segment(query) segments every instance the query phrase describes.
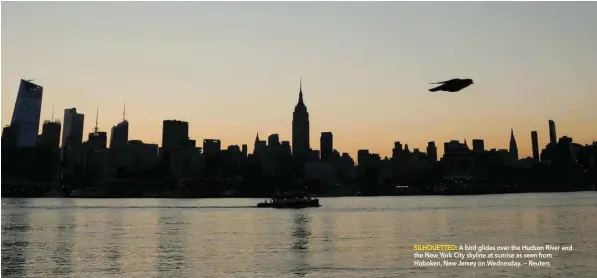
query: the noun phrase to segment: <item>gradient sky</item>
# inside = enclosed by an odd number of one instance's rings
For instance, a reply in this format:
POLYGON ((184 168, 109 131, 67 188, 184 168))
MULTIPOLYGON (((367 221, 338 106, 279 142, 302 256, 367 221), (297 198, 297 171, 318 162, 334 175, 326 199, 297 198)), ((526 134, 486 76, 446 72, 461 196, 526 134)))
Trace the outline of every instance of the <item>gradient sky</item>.
POLYGON ((85 131, 89 133, 95 124, 96 105, 100 107, 99 128, 105 132, 122 119, 123 104, 126 100, 131 139, 161 144, 162 119, 176 119, 190 121, 190 136, 195 139, 220 138, 224 146, 247 143, 251 151, 257 129, 262 138, 277 132, 283 140, 290 140, 292 113, 298 98, 299 77, 303 78, 303 92, 310 115, 312 148, 319 149, 320 131, 333 131, 335 149, 355 155, 358 148, 367 148, 382 155, 390 155, 394 140, 424 151, 427 141, 436 141, 441 156, 444 141, 459 139, 483 138, 487 148, 507 148, 511 127, 515 133, 522 158, 530 155, 530 130, 538 130, 541 148, 548 142, 548 119, 556 120, 558 136, 568 135, 582 145, 597 140, 597 3, 581 2, 286 2, 2 2, 2 125, 9 125, 20 78, 33 79, 44 88, 42 120, 50 119, 54 104, 56 118, 62 119, 64 109, 74 107, 85 114, 85 131), (456 77, 471 77, 476 84, 458 93, 429 92, 430 83, 456 77))

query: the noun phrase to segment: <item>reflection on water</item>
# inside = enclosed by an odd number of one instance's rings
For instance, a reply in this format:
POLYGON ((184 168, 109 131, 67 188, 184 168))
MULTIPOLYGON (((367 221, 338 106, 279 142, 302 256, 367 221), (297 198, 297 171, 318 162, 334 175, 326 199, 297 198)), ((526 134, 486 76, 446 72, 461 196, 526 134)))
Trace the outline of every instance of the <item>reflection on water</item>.
POLYGON ((122 241, 122 237, 125 236, 122 217, 122 214, 116 213, 111 216, 109 220, 111 224, 104 227, 103 226, 104 232, 109 240, 101 247, 102 253, 105 254, 107 263, 105 267, 107 272, 111 274, 122 274, 122 267, 121 263, 122 253, 121 249, 122 241))
MULTIPOLYGON (((71 210, 67 210, 63 213, 55 215, 56 225, 56 235, 53 241, 53 250, 52 257, 54 265, 52 269, 52 274, 58 276, 67 275, 72 272, 73 234, 76 234, 74 225, 75 219, 71 210)), ((65 199, 64 204, 72 203, 72 199, 65 199)))
POLYGON ((335 240, 335 229, 333 220, 330 215, 323 215, 321 219, 322 226, 321 245, 321 251, 314 253, 318 255, 313 256, 313 260, 319 262, 320 266, 324 268, 328 268, 332 267, 333 263, 333 243, 335 240))
POLYGON ((25 274, 25 269, 28 263, 26 254, 29 249, 28 235, 30 231, 29 222, 29 215, 27 210, 17 210, 14 214, 4 215, 4 211, 12 208, 16 208, 28 205, 28 200, 24 199, 18 199, 8 206, 4 206, 4 201, 2 205, 2 245, 1 254, 2 276, 14 276, 21 277, 25 274))
POLYGON ((297 211, 292 218, 292 236, 293 240, 292 245, 292 249, 294 270, 293 272, 296 277, 303 277, 307 274, 307 270, 309 266, 308 262, 309 246, 309 238, 311 235, 309 224, 309 217, 310 216, 306 215, 307 211, 297 211))
POLYGON ((255 209, 249 207, 259 201, 250 199, 208 199, 186 200, 164 199, 2 199, 2 276, 10 277, 219 277, 472 277, 469 268, 414 268, 412 264, 412 244, 573 244, 574 252, 555 253, 550 268, 476 268, 473 277, 491 277, 498 275, 505 277, 591 277, 597 270, 597 221, 597 194, 593 192, 574 193, 436 197, 326 198, 321 200, 323 208, 296 210, 255 209))
POLYGON ((183 231, 185 231, 188 223, 184 222, 184 218, 179 211, 163 211, 159 213, 158 228, 158 237, 156 267, 157 271, 160 273, 160 277, 177 277, 184 276, 185 266, 185 260, 184 255, 185 251, 184 236, 183 231))

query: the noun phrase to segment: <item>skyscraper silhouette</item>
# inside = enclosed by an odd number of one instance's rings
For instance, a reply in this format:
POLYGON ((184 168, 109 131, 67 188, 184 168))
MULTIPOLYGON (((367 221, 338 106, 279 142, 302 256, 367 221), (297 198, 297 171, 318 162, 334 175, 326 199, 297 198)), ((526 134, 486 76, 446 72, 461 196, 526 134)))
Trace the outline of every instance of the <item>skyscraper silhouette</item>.
POLYGON ((553 120, 549 120, 549 128, 550 144, 554 144, 553 145, 557 144, 556 126, 554 121, 553 120))
POLYGON ((206 155, 210 155, 217 154, 221 149, 221 141, 218 139, 204 139, 203 142, 203 153, 206 155))
POLYGON ((11 126, 18 126, 16 141, 16 147, 34 147, 36 144, 38 135, 43 91, 43 87, 26 80, 21 79, 11 122, 11 126))
POLYGON ((400 141, 396 141, 395 143, 394 141, 394 148, 392 150, 392 158, 394 159, 398 159, 401 155, 403 151, 403 149, 402 145, 400 141))
POLYGON ((12 148, 16 147, 16 145, 18 137, 18 125, 9 125, 3 128, 2 137, 2 148, 12 148))
POLYGON ((42 132, 39 138, 38 144, 42 146, 57 150, 60 145, 60 139, 61 123, 53 121, 44 121, 42 128, 42 132))
POLYGON ((127 146, 128 142, 128 138, 129 126, 128 121, 124 120, 111 128, 110 141, 110 148, 114 149, 115 148, 121 148, 127 146))
POLYGON ((429 160, 433 161, 433 162, 437 161, 437 148, 434 141, 429 141, 427 147, 427 153, 429 160))
POLYGON ((299 91, 299 98, 298 102, 295 107, 293 114, 292 129, 292 151, 294 156, 302 157, 306 157, 309 153, 310 149, 309 138, 309 116, 306 105, 304 103, 303 99, 302 84, 302 80, 300 80, 299 91))
POLYGON ((511 133, 509 151, 512 160, 518 160, 519 156, 518 155, 518 150, 516 141, 515 137, 513 133, 513 129, 511 129, 511 133))
POLYGON ((268 143, 267 143, 269 148, 275 148, 279 146, 280 145, 280 141, 279 136, 278 134, 271 134, 268 138, 268 143))
POLYGON ((331 159, 333 152, 333 136, 332 132, 322 132, 321 135, 320 139, 321 159, 327 161, 331 159))
POLYGON ((129 124, 127 120, 126 119, 126 107, 124 107, 123 113, 123 117, 122 122, 119 123, 111 128, 110 141, 110 148, 121 148, 127 146, 128 142, 129 124))
POLYGON ((267 142, 263 140, 260 140, 258 131, 254 142, 254 148, 253 153, 256 155, 263 155, 265 152, 267 148, 267 142))
POLYGON ((289 141, 282 141, 281 144, 281 150, 284 155, 290 155, 291 153, 291 146, 289 141))
POLYGON ((162 146, 162 149, 166 150, 172 148, 179 146, 185 146, 188 144, 189 136, 188 137, 189 131, 188 122, 175 120, 164 120, 163 123, 162 146))
POLYGON ((483 152, 485 150, 484 147, 484 140, 480 139, 473 139, 472 144, 473 142, 473 151, 476 152, 483 152))
POLYGON ((96 111, 96 121, 95 126, 93 130, 93 132, 89 133, 88 138, 88 142, 87 142, 91 148, 95 150, 104 149, 107 147, 107 133, 105 132, 100 131, 98 126, 99 112, 99 106, 96 111))
POLYGON ((96 131, 88 134, 88 143, 90 147, 94 150, 105 149, 107 145, 107 133, 105 132, 100 131, 96 131))
POLYGON ((531 133, 532 147, 533 159, 536 159, 534 160, 539 161, 539 154, 538 139, 538 135, 537 131, 532 131, 531 133))
POLYGON ((84 114, 78 113, 77 112, 76 108, 71 108, 69 109, 65 109, 64 114, 63 126, 62 141, 62 145, 63 147, 67 145, 67 143, 70 145, 81 145, 83 138, 84 118, 84 114))
POLYGON ((255 155, 257 152, 257 148, 258 150, 260 140, 258 131, 257 130, 256 136, 254 142, 254 151, 255 155))
POLYGON ((247 144, 242 144, 242 153, 244 157, 247 157, 248 153, 248 148, 247 144))

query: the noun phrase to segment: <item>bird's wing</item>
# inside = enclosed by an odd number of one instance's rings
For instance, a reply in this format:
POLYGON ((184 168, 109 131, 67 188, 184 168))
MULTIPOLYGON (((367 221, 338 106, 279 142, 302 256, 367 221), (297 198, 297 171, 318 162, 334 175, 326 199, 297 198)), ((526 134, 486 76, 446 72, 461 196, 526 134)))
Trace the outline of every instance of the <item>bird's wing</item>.
POLYGON ((443 89, 444 85, 442 85, 444 84, 440 85, 431 89, 429 89, 429 91, 434 92, 438 91, 443 89))
POLYGON ((455 80, 453 79, 449 80, 440 82, 430 83, 431 84, 442 84, 455 80))

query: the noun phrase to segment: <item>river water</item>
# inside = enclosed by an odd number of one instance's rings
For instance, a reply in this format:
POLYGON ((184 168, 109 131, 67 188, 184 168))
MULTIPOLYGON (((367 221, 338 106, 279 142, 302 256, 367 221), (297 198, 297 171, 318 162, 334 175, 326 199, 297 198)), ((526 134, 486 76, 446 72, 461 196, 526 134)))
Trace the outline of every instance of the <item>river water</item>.
POLYGON ((572 193, 516 194, 472 196, 349 197, 321 199, 322 207, 298 210, 282 210, 250 207, 262 200, 249 199, 2 199, 2 277, 343 277, 595 277, 597 270, 597 192, 577 192, 572 193), (414 267, 413 262, 414 244, 440 244, 537 245, 552 244, 573 245, 573 251, 554 252, 550 267, 414 267))

